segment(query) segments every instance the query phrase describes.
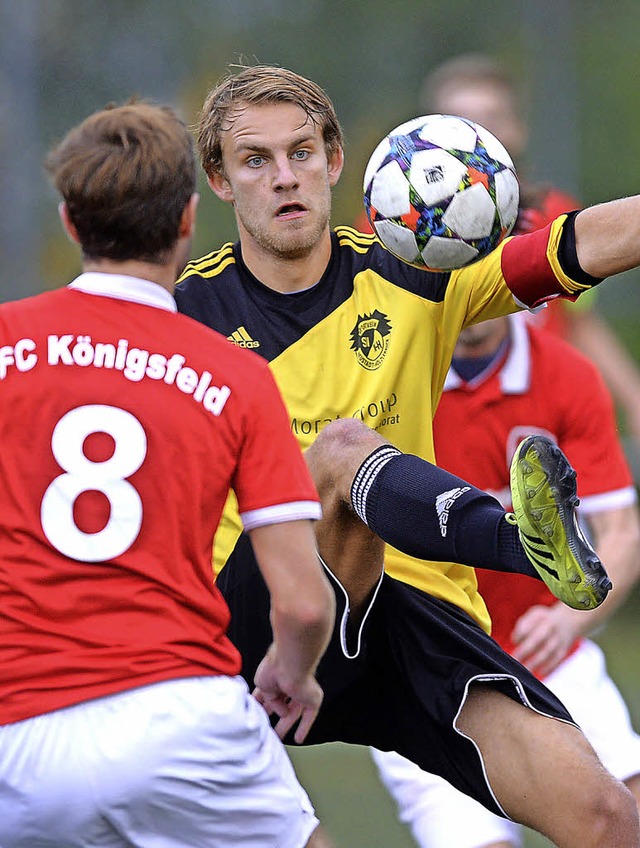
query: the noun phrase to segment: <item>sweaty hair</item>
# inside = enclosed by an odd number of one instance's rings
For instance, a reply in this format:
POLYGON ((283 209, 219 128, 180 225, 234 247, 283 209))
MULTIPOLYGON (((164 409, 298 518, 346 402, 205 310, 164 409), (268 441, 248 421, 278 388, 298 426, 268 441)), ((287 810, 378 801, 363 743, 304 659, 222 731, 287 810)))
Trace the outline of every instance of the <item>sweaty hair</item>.
POLYGON ((170 107, 153 105, 146 102, 130 102, 120 106, 110 106, 90 116, 71 130, 46 158, 45 169, 67 205, 69 216, 78 233, 83 254, 87 258, 104 258, 116 261, 136 260, 161 263, 177 242, 182 213, 196 187, 196 164, 192 138, 187 128, 170 107))
POLYGON ((419 97, 420 108, 428 112, 435 111, 439 93, 463 87, 472 86, 492 86, 501 88, 513 98, 514 104, 518 104, 523 97, 514 78, 500 61, 488 55, 480 53, 459 54, 443 62, 425 77, 419 97))
POLYGON ((315 83, 287 69, 268 65, 258 65, 244 68, 239 72, 227 75, 209 92, 201 110, 197 127, 197 144, 203 169, 210 176, 215 173, 223 173, 222 152, 222 133, 230 129, 235 119, 244 107, 251 105, 282 103, 291 103, 301 108, 312 122, 321 128, 327 156, 331 158, 343 145, 343 134, 332 102, 323 89, 315 83))

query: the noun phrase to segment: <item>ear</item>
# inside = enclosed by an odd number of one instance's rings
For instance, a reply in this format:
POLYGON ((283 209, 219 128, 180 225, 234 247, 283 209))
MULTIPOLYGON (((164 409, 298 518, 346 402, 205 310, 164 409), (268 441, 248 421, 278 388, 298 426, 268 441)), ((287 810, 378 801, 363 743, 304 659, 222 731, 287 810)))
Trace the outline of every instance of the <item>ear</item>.
POLYGON ((58 204, 58 212, 65 232, 71 241, 79 245, 81 244, 80 238, 77 229, 71 220, 68 208, 65 202, 63 201, 58 204))
POLYGON ((328 170, 329 182, 331 187, 335 186, 339 179, 343 169, 344 163, 344 152, 342 147, 339 147, 333 154, 328 161, 328 170))
POLYGON ((216 195, 222 200, 229 203, 234 203, 234 198, 233 191, 229 182, 225 176, 220 171, 216 171, 206 177, 209 186, 216 195))
POLYGON ((189 239, 193 236, 195 228, 197 214, 197 210, 200 198, 198 193, 192 194, 184 208, 181 219, 179 229, 179 237, 185 239, 189 239))

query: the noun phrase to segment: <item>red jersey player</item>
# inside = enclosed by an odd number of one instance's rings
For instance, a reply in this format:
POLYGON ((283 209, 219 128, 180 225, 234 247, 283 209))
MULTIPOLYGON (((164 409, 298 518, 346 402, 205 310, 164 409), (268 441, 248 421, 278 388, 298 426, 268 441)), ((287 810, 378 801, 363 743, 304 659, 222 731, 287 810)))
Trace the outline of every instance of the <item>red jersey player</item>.
MULTIPOLYGON (((521 183, 521 209, 514 233, 526 233, 545 226, 561 213, 580 208, 581 204, 570 194, 548 183, 535 183, 525 178, 529 128, 522 103, 526 96, 507 67, 490 55, 472 53, 453 56, 434 68, 424 79, 420 99, 421 108, 429 112, 443 112, 462 116, 478 122, 500 139, 515 160, 521 183)), ((592 290, 574 303, 565 298, 557 298, 536 316, 535 322, 560 335, 588 356, 598 367, 618 408, 622 413, 627 431, 632 438, 635 454, 640 459, 640 370, 635 360, 618 338, 610 325, 594 305, 596 292, 592 290)))
POLYGON ((68 287, 0 307, 0 392, 3 409, 0 511, 0 843, 3 847, 159 844, 166 846, 211 845, 304 846, 317 828, 317 819, 260 704, 279 715, 282 734, 299 720, 298 739, 305 737, 323 698, 314 674, 332 628, 333 595, 316 557, 311 519, 320 517, 318 497, 266 362, 176 311, 172 284, 189 248, 196 210, 195 162, 189 133, 171 110, 142 102, 98 112, 73 129, 49 157, 47 167, 63 198, 61 214, 67 233, 82 246, 84 273, 68 287), (239 675, 242 660, 226 635, 230 612, 213 582, 211 555, 214 534, 230 487, 234 492, 272 598, 273 643, 256 676, 256 700, 239 675))
MULTIPOLYGON (((476 571, 479 587, 492 619, 492 635, 509 652, 532 669, 565 704, 593 744, 606 768, 629 786, 640 806, 640 736, 634 732, 622 697, 607 673, 602 651, 584 635, 597 627, 611 614, 640 576, 637 554, 640 536, 636 489, 617 436, 612 403, 596 368, 573 348, 518 316, 491 320, 462 331, 434 421, 435 452, 440 464, 492 493, 510 509, 509 466, 518 443, 533 432, 549 436, 565 451, 577 473, 580 509, 616 588, 598 610, 579 615, 555 601, 544 585, 522 576, 483 570, 476 571)), ((401 818, 408 823, 420 848, 517 848, 522 844, 518 826, 489 812, 436 776, 430 776, 396 754, 372 752, 383 781, 398 803, 401 818)))

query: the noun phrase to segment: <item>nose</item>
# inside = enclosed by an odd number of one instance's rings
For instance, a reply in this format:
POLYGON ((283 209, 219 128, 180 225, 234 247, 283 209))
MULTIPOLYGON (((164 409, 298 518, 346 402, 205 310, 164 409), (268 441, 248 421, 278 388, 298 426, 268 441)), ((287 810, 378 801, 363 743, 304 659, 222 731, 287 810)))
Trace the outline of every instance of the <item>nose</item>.
POLYGON ((299 184, 299 180, 293 168, 291 159, 286 155, 275 159, 274 187, 276 190, 297 188, 299 184))

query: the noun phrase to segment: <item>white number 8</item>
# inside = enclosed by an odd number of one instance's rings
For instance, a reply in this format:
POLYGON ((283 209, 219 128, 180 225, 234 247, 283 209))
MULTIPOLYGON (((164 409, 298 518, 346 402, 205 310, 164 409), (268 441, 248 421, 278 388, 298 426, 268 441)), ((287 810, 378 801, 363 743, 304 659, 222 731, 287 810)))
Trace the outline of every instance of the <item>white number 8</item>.
POLYGON ((51 442, 54 459, 66 472, 53 480, 45 492, 41 506, 41 521, 44 532, 50 543, 64 555, 77 560, 89 562, 105 561, 121 554, 133 544, 139 533, 142 524, 143 510, 141 498, 132 484, 125 479, 138 470, 144 461, 147 451, 147 438, 142 425, 132 414, 119 408, 103 405, 86 405, 72 410, 62 417, 54 429, 51 442), (110 509, 109 520, 101 531, 94 533, 85 533, 75 524, 73 511, 76 498, 85 491, 99 491, 108 498, 110 509), (105 433, 113 438, 115 447, 111 458, 101 462, 93 462, 83 454, 83 445, 86 437, 94 433, 105 433))

